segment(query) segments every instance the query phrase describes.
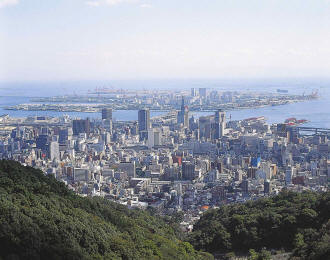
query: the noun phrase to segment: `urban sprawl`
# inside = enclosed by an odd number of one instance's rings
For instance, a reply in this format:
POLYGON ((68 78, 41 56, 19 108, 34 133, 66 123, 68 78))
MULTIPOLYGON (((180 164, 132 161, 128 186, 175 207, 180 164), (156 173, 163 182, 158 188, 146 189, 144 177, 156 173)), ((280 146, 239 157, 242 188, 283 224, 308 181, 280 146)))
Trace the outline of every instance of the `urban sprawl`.
MULTIPOLYGON (((222 99, 214 91, 209 93, 203 90, 198 93, 193 89, 190 93, 174 98, 180 102, 178 110, 172 110, 174 106, 166 106, 169 94, 157 99, 156 104, 152 98, 148 106, 141 107, 141 102, 135 105, 138 115, 138 121, 114 121, 112 115, 113 109, 118 109, 118 105, 105 104, 101 107, 100 119, 73 119, 67 116, 14 118, 4 115, 0 117, 0 158, 11 159, 39 169, 66 183, 70 189, 83 196, 99 196, 126 205, 131 208, 153 209, 162 215, 171 215, 182 211, 185 220, 180 224, 185 231, 191 230, 194 223, 205 210, 230 203, 238 203, 276 194, 283 189, 299 191, 307 190, 324 191, 328 189, 328 179, 330 175, 329 141, 330 130, 315 128, 314 132, 291 123, 268 125, 264 117, 250 118, 233 122, 220 105, 225 107, 235 102, 235 95, 227 93, 222 99), (211 115, 195 118, 189 114, 190 107, 206 108, 215 112, 211 115), (171 111, 163 115, 151 118, 149 110, 161 106, 171 111)), ((256 104, 272 104, 271 102, 258 98, 256 104)), ((99 97, 102 103, 106 98, 102 95, 93 97, 92 103, 99 97)), ((252 104, 246 98, 245 105, 252 104)), ((133 96, 129 99, 142 99, 133 96)), ((286 103, 291 98, 285 98, 286 103)))

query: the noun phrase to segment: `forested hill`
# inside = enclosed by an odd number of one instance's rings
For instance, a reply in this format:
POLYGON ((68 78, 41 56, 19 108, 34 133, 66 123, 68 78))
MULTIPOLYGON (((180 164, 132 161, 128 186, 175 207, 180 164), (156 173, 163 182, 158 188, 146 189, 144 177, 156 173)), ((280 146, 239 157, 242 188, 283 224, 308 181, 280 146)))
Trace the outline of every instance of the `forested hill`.
POLYGON ((215 210, 211 210, 205 213, 195 226, 190 238, 191 243, 198 249, 202 249, 209 252, 218 253, 237 252, 247 254, 251 248, 257 251, 266 248, 267 250, 276 249, 282 249, 292 252, 292 257, 299 259, 330 259, 330 192, 319 194, 310 192, 298 193, 284 191, 278 196, 270 198, 247 202, 243 204, 237 204, 225 206, 215 210))
POLYGON ((189 243, 180 241, 176 236, 174 230, 162 220, 151 216, 146 212, 139 210, 130 210, 125 207, 100 198, 82 198, 69 191, 63 183, 57 181, 52 177, 45 176, 41 171, 28 167, 24 167, 15 162, 1 160, 0 165, 0 259, 147 259, 212 259, 212 255, 195 251, 189 243))

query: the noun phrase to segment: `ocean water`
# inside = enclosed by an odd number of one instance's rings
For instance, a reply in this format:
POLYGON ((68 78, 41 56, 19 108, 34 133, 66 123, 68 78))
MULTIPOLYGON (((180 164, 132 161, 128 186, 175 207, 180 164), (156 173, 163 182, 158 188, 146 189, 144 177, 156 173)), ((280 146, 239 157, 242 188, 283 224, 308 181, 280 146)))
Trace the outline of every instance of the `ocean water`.
MULTIPOLYGON (((88 118, 101 118, 100 113, 55 112, 51 111, 16 111, 4 110, 4 107, 24 103, 29 103, 31 97, 42 97, 60 95, 85 94, 88 90, 92 90, 98 87, 113 87, 121 89, 158 89, 185 90, 189 91, 192 87, 196 88, 203 87, 223 91, 259 91, 273 93, 279 88, 286 89, 292 94, 309 94, 313 91, 317 90, 319 94, 319 99, 315 100, 285 105, 259 108, 239 110, 227 111, 227 117, 236 120, 259 116, 265 116, 269 123, 277 123, 284 122, 286 118, 295 117, 298 119, 307 119, 309 122, 304 125, 307 126, 330 128, 330 80, 310 79, 275 79, 253 80, 227 80, 201 79, 199 80, 160 80, 114 81, 110 82, 104 81, 64 82, 42 83, 44 82, 12 83, 0 83, 0 114, 8 114, 13 117, 35 116, 36 115, 60 116, 66 114, 72 117, 88 118)), ((137 120, 137 111, 131 110, 126 111, 114 111, 113 115, 116 120, 123 121, 137 120)), ((150 116, 155 116, 164 113, 159 111, 152 111, 150 116)), ((193 115, 197 117, 201 115, 211 114, 202 112, 195 113, 194 111, 193 115)))

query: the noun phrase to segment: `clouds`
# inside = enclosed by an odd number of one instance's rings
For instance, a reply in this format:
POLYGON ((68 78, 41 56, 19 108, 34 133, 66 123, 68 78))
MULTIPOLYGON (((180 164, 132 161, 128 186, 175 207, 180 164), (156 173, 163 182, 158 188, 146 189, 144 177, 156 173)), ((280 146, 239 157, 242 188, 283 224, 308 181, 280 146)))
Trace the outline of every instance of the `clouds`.
POLYGON ((0 80, 32 79, 109 78, 142 77, 241 77, 248 76, 273 77, 286 75, 294 77, 302 75, 323 76, 329 77, 330 73, 330 5, 325 5, 326 0, 317 1, 305 0, 283 0, 262 1, 258 0, 212 1, 190 0, 103 0, 49 1, 31 0, 0 0, 1 7, 8 6, 0 10, 1 14, 8 11, 8 15, 0 15, 0 80), (10 6, 18 2, 18 6, 10 6))
POLYGON ((100 6, 100 2, 98 1, 88 1, 84 2, 87 3, 85 4, 91 6, 96 7, 100 6))
MULTIPOLYGON (((90 0, 85 2, 87 5, 95 7, 104 6, 115 6, 121 4, 136 4, 140 3, 140 0, 90 0)), ((144 8, 149 7, 151 6, 147 4, 141 4, 140 6, 144 8)))
POLYGON ((153 5, 149 4, 144 3, 139 6, 142 8, 151 8, 152 6, 153 5))
POLYGON ((14 5, 18 4, 18 0, 0 0, 0 8, 4 8, 5 7, 14 5))

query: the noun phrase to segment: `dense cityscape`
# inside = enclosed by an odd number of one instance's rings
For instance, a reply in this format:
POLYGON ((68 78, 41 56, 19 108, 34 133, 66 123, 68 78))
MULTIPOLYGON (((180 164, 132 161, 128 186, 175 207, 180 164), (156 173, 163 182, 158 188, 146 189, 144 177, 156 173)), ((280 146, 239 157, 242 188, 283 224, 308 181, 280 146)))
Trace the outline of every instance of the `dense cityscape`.
POLYGON ((276 93, 272 92, 232 91, 222 91, 220 92, 215 89, 204 88, 192 88, 190 94, 188 91, 148 90, 126 90, 113 88, 97 88, 93 91, 89 91, 84 95, 75 95, 32 98, 32 103, 28 103, 5 107, 6 110, 43 111, 76 112, 88 112, 90 113, 101 112, 102 108, 110 107, 115 110, 130 110, 149 109, 155 111, 169 111, 181 108, 181 96, 189 96, 189 99, 185 100, 186 104, 190 111, 213 111, 219 109, 228 110, 254 108, 269 106, 277 106, 316 99, 318 96, 317 90, 313 90, 309 93, 305 93, 298 95, 288 94, 288 90, 281 89, 277 89, 276 93))
POLYGON ((7 115, 1 117, 1 137, 0 150, 1 158, 19 161, 24 165, 35 167, 63 182, 72 190, 82 196, 100 196, 131 208, 152 209, 160 215, 172 215, 182 211, 183 218, 180 224, 183 231, 191 231, 194 224, 206 210, 232 203, 241 203, 246 201, 275 195, 284 189, 300 192, 307 190, 316 191, 327 191, 330 172, 329 143, 330 129, 317 129, 300 127, 296 119, 290 119, 282 124, 267 124, 264 117, 249 118, 232 122, 225 110, 219 109, 210 115, 197 118, 189 115, 189 104, 196 102, 202 103, 214 97, 214 92, 208 92, 204 89, 198 93, 193 88, 190 95, 182 96, 180 110, 173 110, 165 114, 151 118, 149 108, 138 110, 138 121, 113 121, 112 107, 103 107, 100 114, 100 119, 72 119, 67 116, 59 117, 44 117, 12 118, 7 115))
POLYGON ((0 260, 308 260, 330 260, 330 0, 265 0, 211 0, 76 0, 72 1, 0 0, 0 260))

